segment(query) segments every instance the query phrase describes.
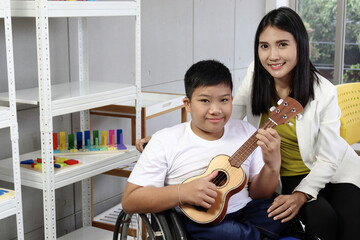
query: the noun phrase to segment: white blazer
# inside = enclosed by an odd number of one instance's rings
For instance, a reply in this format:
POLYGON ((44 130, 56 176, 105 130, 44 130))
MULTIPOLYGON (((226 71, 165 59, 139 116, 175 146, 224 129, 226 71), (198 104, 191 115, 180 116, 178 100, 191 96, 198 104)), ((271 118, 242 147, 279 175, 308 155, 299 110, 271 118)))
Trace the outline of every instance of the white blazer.
MULTIPOLYGON (((301 156, 305 164, 311 171, 293 191, 300 191, 310 195, 316 199, 319 191, 329 182, 336 183, 352 183, 360 188, 360 158, 347 142, 340 136, 340 120, 341 112, 338 104, 336 88, 331 82, 319 75, 319 84, 315 83, 314 88, 315 98, 305 106, 303 113, 302 111, 303 118, 296 120, 296 132, 301 156)), ((250 63, 246 76, 238 90, 233 102, 233 112, 232 117, 242 119, 246 116, 248 121, 256 127, 259 127, 261 116, 254 116, 251 111, 251 96, 254 68, 254 64, 250 63)))

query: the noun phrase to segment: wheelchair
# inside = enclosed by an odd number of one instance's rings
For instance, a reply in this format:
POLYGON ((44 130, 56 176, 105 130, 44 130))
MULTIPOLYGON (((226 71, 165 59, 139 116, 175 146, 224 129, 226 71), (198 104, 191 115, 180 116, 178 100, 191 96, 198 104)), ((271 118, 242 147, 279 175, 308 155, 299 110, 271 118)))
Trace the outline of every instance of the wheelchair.
MULTIPOLYGON (((142 222, 145 227, 147 236, 146 239, 153 240, 187 240, 186 234, 183 226, 181 218, 176 209, 173 208, 159 213, 143 214, 138 214, 142 222)), ((123 211, 121 211, 117 219, 114 229, 113 240, 127 240, 129 229, 133 215, 132 214, 128 214, 123 211)))
MULTIPOLYGON (((146 235, 146 239, 153 240, 187 240, 186 233, 182 223, 182 214, 180 214, 176 208, 173 208, 159 213, 143 214, 138 214, 142 221, 145 227, 147 236, 146 235)), ((113 236, 113 240, 127 240, 131 219, 133 216, 132 214, 128 214, 121 210, 116 222, 113 236)), ((321 240, 317 236, 313 236, 305 233, 299 220, 294 220, 292 223, 290 237, 283 237, 278 240, 321 240)))

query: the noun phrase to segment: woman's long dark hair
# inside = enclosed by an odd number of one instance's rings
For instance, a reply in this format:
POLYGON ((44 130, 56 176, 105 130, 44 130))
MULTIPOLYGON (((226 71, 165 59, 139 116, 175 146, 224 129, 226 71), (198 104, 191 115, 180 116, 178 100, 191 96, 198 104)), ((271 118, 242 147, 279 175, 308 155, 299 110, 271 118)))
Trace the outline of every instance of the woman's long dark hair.
POLYGON ((314 82, 320 82, 316 74, 318 72, 311 62, 309 56, 309 41, 306 29, 299 15, 294 11, 289 8, 282 7, 271 11, 263 17, 257 29, 255 37, 254 56, 255 56, 254 77, 254 82, 252 92, 252 113, 258 116, 263 113, 267 113, 269 108, 272 106, 272 100, 278 100, 278 96, 275 88, 274 79, 265 69, 260 62, 258 53, 259 43, 259 36, 267 26, 273 26, 288 32, 294 36, 297 44, 297 63, 293 71, 293 77, 290 88, 291 88, 290 96, 297 100, 304 108, 310 100, 314 99, 314 82))

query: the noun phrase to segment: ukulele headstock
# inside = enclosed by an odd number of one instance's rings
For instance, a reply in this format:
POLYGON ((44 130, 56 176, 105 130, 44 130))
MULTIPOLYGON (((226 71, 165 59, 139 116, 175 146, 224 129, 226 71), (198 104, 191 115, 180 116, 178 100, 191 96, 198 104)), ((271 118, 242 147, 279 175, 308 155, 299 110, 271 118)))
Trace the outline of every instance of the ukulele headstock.
POLYGON ((299 114, 303 111, 303 108, 299 102, 298 102, 294 99, 290 97, 286 97, 283 101, 279 103, 278 107, 274 110, 271 113, 269 118, 278 125, 284 124, 290 121, 290 119, 299 114))

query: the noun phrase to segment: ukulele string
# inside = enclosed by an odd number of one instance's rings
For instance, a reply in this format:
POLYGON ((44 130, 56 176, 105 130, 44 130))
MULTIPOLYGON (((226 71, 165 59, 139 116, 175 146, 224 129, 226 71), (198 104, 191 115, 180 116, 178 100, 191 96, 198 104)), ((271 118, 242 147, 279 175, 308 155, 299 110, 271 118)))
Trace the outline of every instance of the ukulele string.
MULTIPOLYGON (((237 161, 237 165, 239 166, 248 158, 244 158, 250 155, 257 146, 255 146, 255 145, 258 140, 255 136, 257 132, 257 130, 250 138, 249 144, 245 145, 245 149, 240 148, 231 158, 241 159, 243 160, 237 161), (250 152, 249 153, 249 154, 246 153, 250 152)), ((227 178, 226 174, 218 174, 213 180, 212 182, 217 186, 221 184, 227 178)), ((263 124, 260 128, 261 129, 265 129, 270 127, 272 128, 276 126, 274 123, 268 120, 268 121, 263 124)), ((231 175, 235 170, 236 169, 233 169, 231 165, 227 164, 225 168, 222 168, 231 175)), ((246 143, 249 141, 245 142, 246 143)))

